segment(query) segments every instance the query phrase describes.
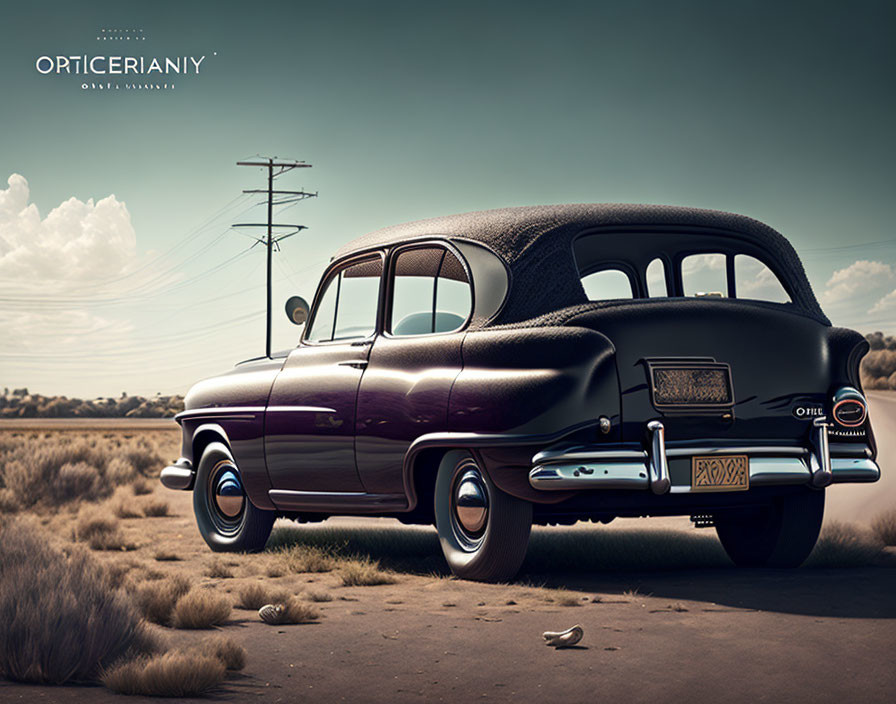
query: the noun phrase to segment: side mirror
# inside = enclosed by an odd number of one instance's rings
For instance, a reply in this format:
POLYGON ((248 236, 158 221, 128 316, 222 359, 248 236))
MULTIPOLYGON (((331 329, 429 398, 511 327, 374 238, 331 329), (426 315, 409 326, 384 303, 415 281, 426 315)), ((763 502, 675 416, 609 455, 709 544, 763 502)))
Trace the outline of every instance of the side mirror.
POLYGON ((307 320, 310 310, 308 303, 302 297, 296 296, 292 296, 287 301, 285 307, 287 316, 292 323, 296 325, 303 325, 307 320))

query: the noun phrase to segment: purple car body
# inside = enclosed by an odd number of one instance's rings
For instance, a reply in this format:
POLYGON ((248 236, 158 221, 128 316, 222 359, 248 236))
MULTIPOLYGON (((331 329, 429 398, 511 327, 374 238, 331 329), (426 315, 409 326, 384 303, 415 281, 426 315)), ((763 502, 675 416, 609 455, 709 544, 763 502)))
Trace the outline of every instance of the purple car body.
POLYGON ((799 564, 815 544, 827 485, 878 479, 874 442, 859 379, 859 362, 868 345, 857 332, 832 327, 819 306, 793 248, 779 233, 752 219, 721 212, 657 206, 580 205, 516 208, 421 221, 374 232, 342 248, 324 274, 296 349, 239 364, 230 372, 196 383, 177 419, 183 430, 183 456, 161 474, 166 487, 192 490, 201 531, 214 550, 261 549, 275 515, 315 521, 336 514, 388 515, 407 522, 436 523, 449 564, 459 575, 477 579, 510 579, 522 563, 530 524, 649 515, 694 515, 701 524, 715 525, 728 553, 737 564, 799 564), (693 290, 710 274, 719 285, 709 291, 693 290))

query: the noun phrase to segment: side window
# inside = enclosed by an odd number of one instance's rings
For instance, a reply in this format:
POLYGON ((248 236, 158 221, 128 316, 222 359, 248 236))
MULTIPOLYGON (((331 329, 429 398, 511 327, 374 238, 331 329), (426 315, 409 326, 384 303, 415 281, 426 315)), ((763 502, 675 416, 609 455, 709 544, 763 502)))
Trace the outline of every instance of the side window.
POLYGON ((682 260, 682 275, 683 291, 685 296, 704 296, 727 297, 728 293, 726 263, 726 255, 719 253, 689 255, 682 260))
POLYGON ((646 280, 648 296, 652 298, 659 297, 668 297, 668 291, 664 266, 661 258, 656 258, 651 261, 646 270, 646 280))
POLYGON ((470 283, 461 262, 447 249, 435 246, 410 249, 400 252, 395 260, 393 275, 391 319, 389 329, 394 336, 406 336, 448 332, 461 328, 469 316, 472 308, 472 297, 470 283))
POLYGON ((324 292, 319 301, 306 340, 312 342, 320 342, 367 338, 375 332, 379 289, 382 271, 382 259, 377 256, 358 261, 332 274, 325 284, 324 292))
POLYGON ((583 276, 581 281, 588 299, 592 301, 632 298, 634 297, 631 281, 626 273, 619 269, 605 269, 583 276))
POLYGON ((735 281, 735 288, 737 297, 743 299, 749 299, 779 303, 790 303, 791 299, 778 278, 764 263, 749 255, 737 254, 734 259, 735 281))

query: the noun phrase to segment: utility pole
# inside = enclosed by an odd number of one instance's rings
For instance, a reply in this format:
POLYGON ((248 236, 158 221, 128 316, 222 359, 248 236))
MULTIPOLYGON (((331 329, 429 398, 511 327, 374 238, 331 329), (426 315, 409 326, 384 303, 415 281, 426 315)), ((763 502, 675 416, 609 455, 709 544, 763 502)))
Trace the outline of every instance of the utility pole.
POLYGON ((232 227, 266 227, 266 238, 256 238, 256 244, 262 243, 267 249, 267 294, 266 317, 266 356, 271 358, 272 322, 272 255, 274 246, 279 250, 279 242, 307 228, 301 225, 278 223, 273 223, 273 209, 275 205, 283 205, 318 196, 317 192, 278 190, 273 188, 275 178, 296 168, 309 168, 313 166, 303 161, 283 160, 262 157, 260 161, 237 161, 238 166, 262 167, 267 169, 267 189, 242 190, 245 194, 267 194, 267 223, 236 223, 232 227), (273 234, 275 229, 292 230, 277 235, 273 234))

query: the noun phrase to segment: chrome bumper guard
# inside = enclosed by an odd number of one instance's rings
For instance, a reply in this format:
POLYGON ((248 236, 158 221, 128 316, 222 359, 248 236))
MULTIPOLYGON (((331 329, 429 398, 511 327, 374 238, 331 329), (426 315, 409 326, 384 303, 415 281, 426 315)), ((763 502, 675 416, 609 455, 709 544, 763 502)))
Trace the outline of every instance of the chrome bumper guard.
POLYGON ((182 457, 172 464, 167 466, 161 471, 160 478, 161 483, 167 488, 177 490, 188 490, 192 488, 195 474, 191 461, 182 457))
POLYGON ((749 461, 750 487, 806 484, 820 489, 833 483, 864 483, 878 481, 881 471, 864 445, 846 445, 832 453, 826 420, 822 417, 813 421, 810 448, 795 446, 699 446, 666 448, 664 424, 655 420, 647 424, 649 451, 627 450, 596 450, 584 447, 542 451, 533 457, 529 480, 531 487, 541 490, 569 490, 598 489, 621 490, 649 490, 658 495, 669 493, 692 493, 690 485, 672 487, 668 467, 668 459, 701 455, 747 454, 749 461))

